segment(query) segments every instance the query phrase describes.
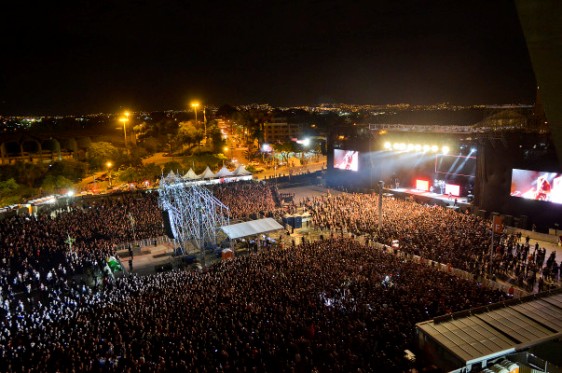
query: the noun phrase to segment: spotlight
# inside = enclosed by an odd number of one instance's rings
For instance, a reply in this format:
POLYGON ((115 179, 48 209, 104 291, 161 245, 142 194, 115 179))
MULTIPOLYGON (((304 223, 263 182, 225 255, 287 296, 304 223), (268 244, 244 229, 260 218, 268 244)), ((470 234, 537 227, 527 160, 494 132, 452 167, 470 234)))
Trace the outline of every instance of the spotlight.
POLYGON ((417 152, 421 151, 422 147, 420 144, 416 144, 414 148, 416 152, 417 150, 417 152))
POLYGON ((414 150, 414 144, 408 144, 407 146, 407 150, 410 151, 414 150))
POLYGON ((390 142, 385 142, 383 146, 385 150, 386 149, 389 150, 390 148, 391 150, 392 146, 390 142))
POLYGON ((477 149, 474 147, 473 146, 470 150, 471 153, 476 153, 477 149))
POLYGON ((448 146, 443 146, 442 148, 442 152, 443 154, 447 154, 449 151, 450 150, 448 146))
POLYGON ((436 145, 433 145, 431 148, 432 152, 437 152, 439 149, 440 148, 436 145))
POLYGON ((430 146, 428 145, 423 145, 423 150, 424 152, 428 152, 430 150, 430 146))

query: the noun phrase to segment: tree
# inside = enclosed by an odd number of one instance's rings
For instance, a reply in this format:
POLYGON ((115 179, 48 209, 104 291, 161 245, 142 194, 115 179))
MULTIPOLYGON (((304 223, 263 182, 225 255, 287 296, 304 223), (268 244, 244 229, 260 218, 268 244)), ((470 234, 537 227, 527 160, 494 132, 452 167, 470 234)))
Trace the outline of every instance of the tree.
POLYGON ((143 166, 139 171, 139 178, 145 180, 149 180, 151 181, 160 178, 162 175, 162 168, 157 165, 153 163, 149 163, 143 166))
POLYGON ((47 175, 42 182, 41 187, 45 192, 49 193, 53 193, 58 192, 62 190, 67 190, 73 188, 73 182, 65 177, 61 175, 47 175))
POLYGON ((140 174, 139 170, 133 167, 129 167, 124 170, 120 172, 119 177, 118 177, 121 181, 129 183, 137 181, 140 179, 140 174))
POLYGON ((171 161, 164 164, 164 175, 166 175, 171 171, 172 171, 177 174, 179 171, 180 173, 183 167, 179 162, 175 161, 171 161))
POLYGON ((135 142, 136 142, 149 136, 148 133, 150 128, 148 124, 144 121, 133 126, 133 133, 135 137, 135 142))
POLYGON ((149 155, 153 154, 156 152, 162 147, 162 144, 156 138, 152 137, 146 137, 148 138, 143 138, 141 142, 139 142, 138 148, 144 148, 146 151, 148 156, 149 155))
POLYGON ((0 181, 0 204, 3 206, 14 204, 20 202, 21 198, 20 191, 20 187, 14 179, 12 178, 5 181, 0 181))
POLYGON ((204 134, 202 130, 196 127, 192 121, 187 121, 179 123, 178 134, 178 140, 182 143, 186 144, 190 147, 196 144, 200 143, 204 136, 204 134))
POLYGON ((63 160, 55 162, 50 166, 48 171, 48 175, 59 176, 63 176, 69 179, 73 180, 77 180, 84 177, 86 174, 88 166, 86 163, 78 161, 72 160, 63 160))
POLYGON ((289 141, 278 144, 273 144, 276 153, 280 155, 283 160, 288 163, 289 162, 290 154, 299 151, 296 147, 296 143, 292 141, 289 141))
POLYGON ((88 160, 93 167, 98 169, 103 167, 107 161, 113 161, 118 158, 120 153, 116 147, 110 143, 106 142, 95 142, 97 143, 92 143, 88 151, 88 160))
POLYGON ((83 149, 86 150, 90 148, 92 144, 92 141, 90 137, 81 137, 76 140, 77 148, 83 149))
POLYGON ((17 183, 31 188, 37 186, 39 181, 43 176, 46 170, 44 165, 40 165, 36 164, 26 163, 18 161, 11 169, 11 172, 17 183))
POLYGON ((64 150, 75 152, 78 150, 78 144, 75 138, 68 138, 66 139, 62 139, 61 142, 61 148, 64 150))

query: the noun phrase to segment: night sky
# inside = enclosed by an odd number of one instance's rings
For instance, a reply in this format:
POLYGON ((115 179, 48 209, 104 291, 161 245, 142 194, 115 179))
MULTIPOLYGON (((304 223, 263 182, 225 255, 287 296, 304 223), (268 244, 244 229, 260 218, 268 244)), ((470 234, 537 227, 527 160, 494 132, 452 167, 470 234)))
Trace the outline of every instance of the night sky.
POLYGON ((223 104, 268 103, 277 106, 341 102, 355 104, 411 103, 494 104, 534 102, 534 77, 515 7, 509 0, 434 1, 272 0, 268 1, 156 0, 93 1, 13 1, 1 16, 0 88, 0 114, 57 114, 113 112, 125 107, 135 110, 183 109, 192 98, 215 106, 223 104))

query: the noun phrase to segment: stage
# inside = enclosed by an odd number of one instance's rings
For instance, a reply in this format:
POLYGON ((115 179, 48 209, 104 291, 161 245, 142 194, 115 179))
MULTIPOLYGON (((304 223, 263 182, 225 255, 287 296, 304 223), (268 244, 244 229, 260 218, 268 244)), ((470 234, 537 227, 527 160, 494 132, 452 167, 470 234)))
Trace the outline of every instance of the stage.
POLYGON ((413 197, 416 201, 421 202, 431 203, 453 208, 456 207, 462 208, 463 207, 472 206, 472 203, 468 201, 467 197, 454 196, 450 197, 448 195, 419 190, 410 188, 397 188, 393 189, 389 188, 384 188, 385 193, 383 195, 388 197, 392 196, 401 197, 399 198, 413 197))

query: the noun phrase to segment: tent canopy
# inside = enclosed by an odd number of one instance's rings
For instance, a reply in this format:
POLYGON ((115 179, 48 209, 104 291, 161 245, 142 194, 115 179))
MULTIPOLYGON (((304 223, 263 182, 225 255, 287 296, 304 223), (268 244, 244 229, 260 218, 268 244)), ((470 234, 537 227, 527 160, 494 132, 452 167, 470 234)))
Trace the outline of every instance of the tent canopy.
POLYGON ((190 168, 188 172, 182 177, 185 179, 194 180, 199 179, 199 176, 194 172, 192 168, 190 168))
POLYGON ((210 170, 209 166, 207 166, 203 173, 199 175, 199 178, 203 179, 207 179, 214 178, 215 176, 215 174, 210 170))
POLYGON ((220 227, 230 239, 235 239, 258 234, 270 232, 283 229, 285 228, 272 218, 263 218, 265 219, 260 219, 236 224, 220 227))
POLYGON ((247 170, 246 170, 244 165, 239 165, 237 169, 233 172, 234 175, 239 176, 247 175, 251 175, 252 173, 247 170))
POLYGON ((233 172, 229 171, 224 165, 214 176, 220 178, 225 177, 232 176, 234 175, 233 172))

